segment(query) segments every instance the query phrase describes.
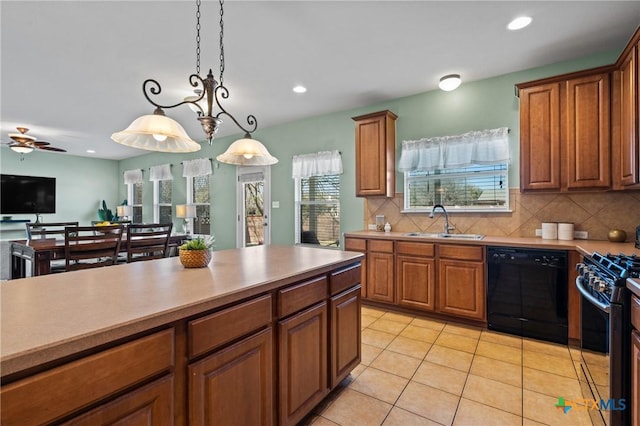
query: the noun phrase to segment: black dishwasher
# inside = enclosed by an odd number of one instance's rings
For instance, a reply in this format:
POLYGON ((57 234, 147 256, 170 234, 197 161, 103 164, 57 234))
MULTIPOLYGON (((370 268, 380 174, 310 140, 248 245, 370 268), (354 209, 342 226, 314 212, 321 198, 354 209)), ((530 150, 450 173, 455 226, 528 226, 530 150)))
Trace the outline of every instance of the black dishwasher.
POLYGON ((502 247, 487 247, 487 297, 488 329, 548 341, 567 344, 568 339, 567 301, 568 295, 567 251, 502 247))

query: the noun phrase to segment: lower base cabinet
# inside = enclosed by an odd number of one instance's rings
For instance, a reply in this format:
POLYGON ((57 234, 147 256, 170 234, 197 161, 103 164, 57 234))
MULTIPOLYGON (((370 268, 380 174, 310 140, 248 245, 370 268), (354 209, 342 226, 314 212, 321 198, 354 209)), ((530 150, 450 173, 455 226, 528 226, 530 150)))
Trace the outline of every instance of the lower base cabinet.
POLYGON ((330 387, 333 388, 339 384, 359 363, 361 359, 361 341, 360 337, 361 323, 361 318, 360 313, 361 307, 360 288, 356 287, 335 296, 330 299, 330 321, 331 326, 330 335, 330 387))
POLYGON ((438 311, 447 314, 455 316, 481 320, 486 319, 484 280, 484 266, 483 262, 475 262, 445 259, 439 260, 438 303, 438 311))
POLYGON ((397 304, 426 311, 434 311, 436 306, 435 297, 435 260, 432 258, 406 256, 396 255, 397 271, 397 304))
POLYGON ((279 425, 286 425, 296 424, 316 405, 329 393, 327 377, 327 303, 323 302, 278 323, 279 357, 279 425))
POLYGON ((244 339, 197 362, 189 367, 189 424, 198 425, 271 425, 273 421, 273 330, 269 328, 256 334, 244 339))

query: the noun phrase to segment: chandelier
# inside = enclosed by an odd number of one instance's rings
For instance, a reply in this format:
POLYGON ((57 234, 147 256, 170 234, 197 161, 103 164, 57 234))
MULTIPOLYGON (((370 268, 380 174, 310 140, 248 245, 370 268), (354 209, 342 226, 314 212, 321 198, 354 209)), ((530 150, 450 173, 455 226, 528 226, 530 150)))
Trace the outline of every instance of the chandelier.
POLYGON ((145 80, 142 87, 144 96, 155 108, 153 114, 143 116, 136 119, 125 130, 112 134, 111 138, 117 143, 141 149, 164 152, 193 152, 201 149, 200 144, 189 137, 183 127, 176 121, 166 116, 164 110, 187 104, 196 113, 210 146, 224 116, 230 118, 244 133, 244 137, 231 145, 224 154, 218 155, 217 160, 225 163, 239 165, 271 165, 279 161, 268 152, 264 145, 250 136, 257 128, 257 120, 254 115, 247 115, 245 128, 220 102, 229 97, 229 91, 224 84, 224 73, 225 67, 223 38, 224 34, 224 0, 219 0, 220 10, 220 35, 219 39, 220 55, 220 68, 219 81, 215 80, 211 68, 205 78, 200 77, 200 12, 201 0, 196 0, 196 73, 189 76, 189 82, 196 94, 172 105, 163 105, 153 100, 152 96, 159 95, 162 90, 160 84, 154 79, 145 80), (214 116, 214 108, 219 110, 214 116))

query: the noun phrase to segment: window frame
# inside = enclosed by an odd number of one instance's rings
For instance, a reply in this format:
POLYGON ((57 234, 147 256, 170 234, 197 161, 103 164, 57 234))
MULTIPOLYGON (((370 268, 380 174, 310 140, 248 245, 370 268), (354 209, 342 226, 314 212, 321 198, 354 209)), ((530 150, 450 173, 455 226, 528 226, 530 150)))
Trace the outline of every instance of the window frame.
MULTIPOLYGON (((186 204, 190 204, 194 205, 196 210, 196 215, 198 210, 198 206, 207 206, 208 208, 210 222, 211 220, 211 177, 210 173, 205 175, 197 176, 186 177, 186 204), (209 203, 196 203, 194 200, 194 179, 202 177, 206 177, 209 196, 209 203)), ((195 218, 184 219, 189 222, 189 228, 193 235, 211 235, 212 230, 211 227, 211 221, 209 227, 209 234, 195 234, 194 220, 195 218)))
POLYGON ((340 231, 338 231, 337 245, 335 247, 330 245, 301 243, 302 224, 300 219, 301 209, 302 205, 336 205, 338 208, 338 225, 340 230, 342 225, 340 205, 341 189, 342 184, 340 174, 334 174, 336 175, 312 176, 308 178, 294 178, 294 241, 296 245, 307 245, 319 248, 336 249, 340 249, 340 231), (301 198, 302 198, 301 189, 302 191, 302 179, 319 178, 324 178, 327 177, 337 177, 338 181, 338 190, 336 202, 312 202, 304 203, 301 198))
POLYGON ((134 183, 127 183, 127 203, 132 206, 132 215, 130 219, 132 223, 135 223, 135 211, 137 207, 140 211, 140 222, 143 222, 142 218, 144 213, 142 200, 143 196, 143 191, 144 187, 143 182, 138 182, 134 183), (140 185, 141 198, 140 203, 134 203, 135 196, 135 185, 140 185))
POLYGON ((170 207, 170 218, 173 214, 173 202, 172 204, 173 196, 173 190, 172 179, 167 179, 165 180, 156 180, 152 181, 153 185, 153 219, 154 223, 160 223, 160 207, 170 207), (160 203, 160 181, 165 182, 171 182, 171 194, 169 203, 160 203))

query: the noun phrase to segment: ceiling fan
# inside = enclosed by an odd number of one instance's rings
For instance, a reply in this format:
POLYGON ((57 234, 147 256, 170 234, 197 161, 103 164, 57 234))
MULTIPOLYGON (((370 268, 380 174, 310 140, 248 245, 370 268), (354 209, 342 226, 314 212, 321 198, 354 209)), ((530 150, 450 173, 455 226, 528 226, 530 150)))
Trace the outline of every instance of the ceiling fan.
POLYGON ((38 149, 55 152, 66 152, 66 150, 51 146, 50 142, 39 141, 34 137, 30 135, 26 135, 29 129, 25 127, 17 127, 18 133, 9 133, 8 135, 12 141, 6 144, 14 151, 23 154, 27 154, 31 152, 35 149, 38 149))

